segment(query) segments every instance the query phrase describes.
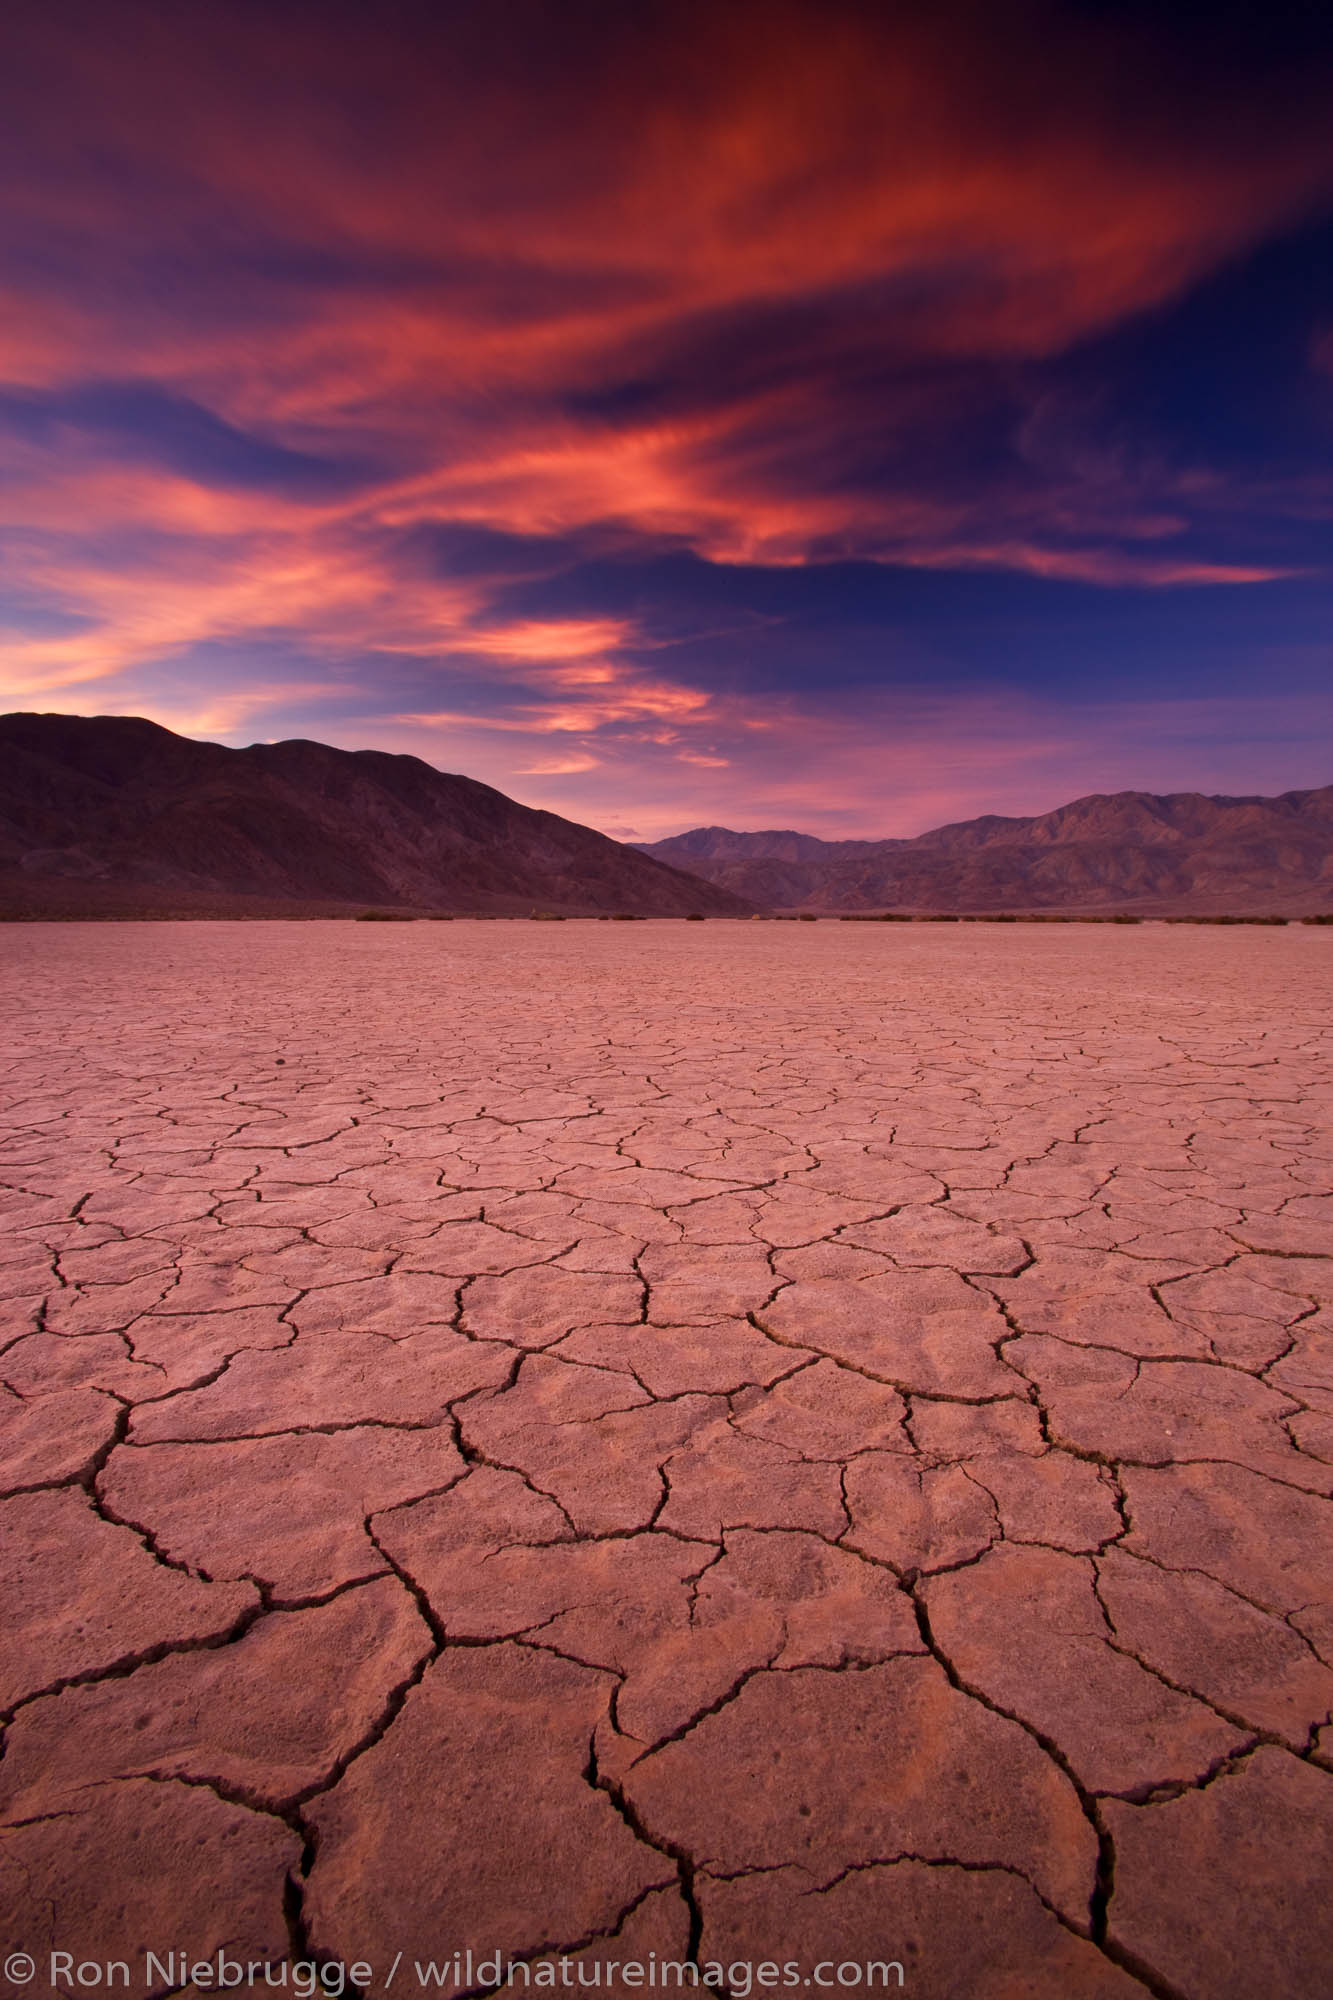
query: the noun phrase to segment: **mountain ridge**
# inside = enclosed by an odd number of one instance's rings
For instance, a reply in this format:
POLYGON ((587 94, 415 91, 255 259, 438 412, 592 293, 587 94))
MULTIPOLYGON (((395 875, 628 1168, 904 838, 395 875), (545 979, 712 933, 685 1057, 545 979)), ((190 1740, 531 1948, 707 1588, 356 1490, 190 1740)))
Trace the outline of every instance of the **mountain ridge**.
POLYGON ((831 842, 787 828, 746 833, 723 827, 696 828, 665 840, 640 844, 643 851, 766 906, 854 912, 883 908, 949 911, 1015 909, 1158 910, 1161 914, 1285 910, 1293 914, 1333 907, 1333 785, 1274 795, 1126 792, 1090 794, 1043 814, 1020 817, 989 815, 945 825, 912 837, 831 842))
POLYGON ((237 749, 178 735, 142 717, 73 717, 19 712, 0 717, 0 909, 11 915, 346 914, 353 906, 514 914, 534 906, 570 914, 742 915, 752 908, 744 899, 574 822, 521 805, 475 779, 443 772, 415 757, 373 750, 346 751, 301 738, 237 749))

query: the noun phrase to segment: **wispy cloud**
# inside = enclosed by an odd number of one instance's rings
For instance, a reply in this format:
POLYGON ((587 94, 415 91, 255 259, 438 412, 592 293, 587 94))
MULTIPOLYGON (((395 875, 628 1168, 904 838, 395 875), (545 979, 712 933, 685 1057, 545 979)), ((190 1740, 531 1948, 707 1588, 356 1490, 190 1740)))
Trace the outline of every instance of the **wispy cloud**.
MULTIPOLYGON (((500 773, 616 785, 638 819, 638 773, 716 784, 787 726, 642 604, 574 607, 520 588, 592 562, 692 561, 714 571, 808 572, 855 561, 922 573, 1015 575, 1115 591, 1244 590, 1304 575, 1309 561, 1275 530, 1246 534, 1253 489, 1167 448, 1132 450, 1047 375, 1059 358, 1156 309, 1333 197, 1321 70, 1290 64, 1236 114, 1220 45, 1046 7, 822 13, 790 6, 555 16, 541 6, 436 18, 426 9, 356 27, 339 8, 94 10, 71 0, 21 24, 0 145, 12 168, 0 228, 0 591, 11 600, 0 682, 10 703, 119 707, 139 693, 200 729, 234 733, 256 718, 378 717, 386 731, 509 745, 500 773), (525 552, 525 574, 484 554, 485 537, 525 552), (474 538, 467 560, 429 553, 447 536, 474 538)), ((1306 524, 1331 504, 1316 477, 1267 481, 1265 520, 1306 524)), ((792 739, 810 749, 826 709, 812 687, 792 739)), ((844 770, 860 753, 837 725, 844 770)))

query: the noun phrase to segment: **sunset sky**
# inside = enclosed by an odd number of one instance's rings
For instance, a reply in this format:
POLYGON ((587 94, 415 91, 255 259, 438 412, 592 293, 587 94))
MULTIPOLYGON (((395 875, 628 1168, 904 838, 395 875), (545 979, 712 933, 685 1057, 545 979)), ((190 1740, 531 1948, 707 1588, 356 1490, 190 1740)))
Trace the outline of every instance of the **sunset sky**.
POLYGON ((233 744, 296 735, 411 752, 623 837, 653 838, 701 823, 888 836, 985 811, 1037 812, 1094 789, 1274 791, 1333 780, 1333 30, 1326 7, 1136 4, 692 5, 343 0, 10 2, 0 34, 0 642, 5 708, 137 714, 233 744))

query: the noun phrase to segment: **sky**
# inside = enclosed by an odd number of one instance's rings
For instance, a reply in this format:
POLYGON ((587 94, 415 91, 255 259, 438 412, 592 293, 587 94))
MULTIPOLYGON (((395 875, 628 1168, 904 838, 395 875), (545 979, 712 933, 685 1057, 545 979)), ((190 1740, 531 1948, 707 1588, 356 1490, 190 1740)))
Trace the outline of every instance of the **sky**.
POLYGON ((985 812, 1037 813, 1094 790, 1273 792, 1333 781, 1333 18, 1324 5, 991 0, 986 5, 522 0, 170 0, 8 0, 0 38, 0 706, 132 715, 233 745, 296 736, 411 753, 623 838, 653 839, 701 824, 889 837, 985 812))

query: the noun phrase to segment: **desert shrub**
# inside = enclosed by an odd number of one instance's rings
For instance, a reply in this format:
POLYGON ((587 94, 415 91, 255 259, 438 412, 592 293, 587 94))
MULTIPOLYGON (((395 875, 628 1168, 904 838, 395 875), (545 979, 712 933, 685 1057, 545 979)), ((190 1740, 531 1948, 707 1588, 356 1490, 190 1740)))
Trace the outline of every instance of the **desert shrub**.
POLYGON ((1300 920, 1304 925, 1333 925, 1333 912, 1307 915, 1300 920))
POLYGON ((395 911, 368 910, 359 914, 355 920, 361 922, 409 922, 416 921, 416 917, 412 913, 395 911))
POLYGON ((689 912, 686 917, 686 921, 697 922, 701 922, 706 920, 704 914, 699 912, 689 912))

